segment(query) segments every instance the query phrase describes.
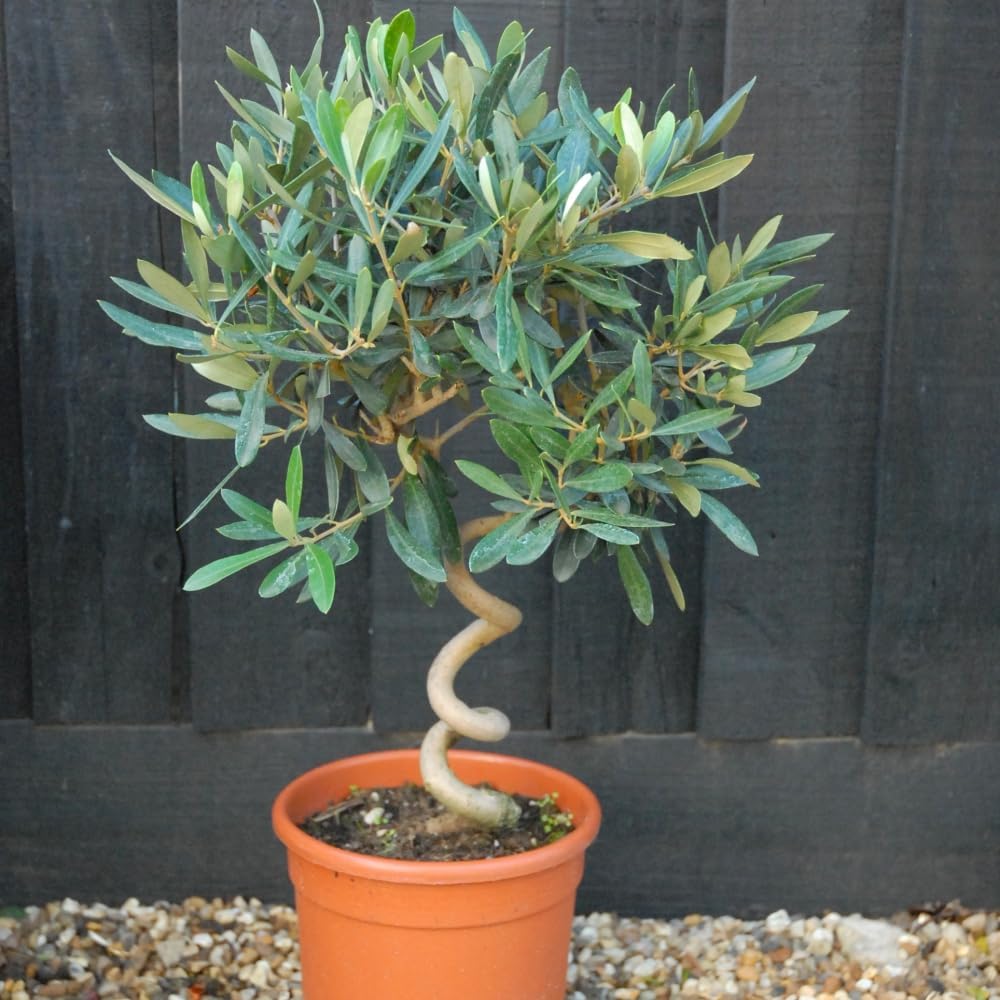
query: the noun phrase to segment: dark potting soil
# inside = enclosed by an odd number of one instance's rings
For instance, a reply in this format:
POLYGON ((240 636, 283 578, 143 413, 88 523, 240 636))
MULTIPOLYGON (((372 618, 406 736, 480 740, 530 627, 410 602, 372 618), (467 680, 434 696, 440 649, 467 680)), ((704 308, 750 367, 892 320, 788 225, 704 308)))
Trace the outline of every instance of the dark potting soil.
POLYGON ((364 854, 399 859, 432 861, 488 859, 521 853, 552 842, 573 829, 572 814, 559 810, 554 795, 536 801, 519 795, 513 796, 523 812, 515 827, 495 832, 474 826, 450 813, 421 787, 409 783, 399 787, 352 790, 348 797, 307 818, 300 826, 304 832, 330 845, 364 854))

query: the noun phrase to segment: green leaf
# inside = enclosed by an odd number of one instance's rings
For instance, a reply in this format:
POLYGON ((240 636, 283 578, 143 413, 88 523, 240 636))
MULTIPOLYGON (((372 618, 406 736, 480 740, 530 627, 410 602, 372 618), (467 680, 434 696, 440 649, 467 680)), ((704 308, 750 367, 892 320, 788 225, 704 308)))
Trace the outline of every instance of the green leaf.
POLYGON ((110 319, 121 327, 125 333, 153 346, 162 346, 186 350, 202 351, 206 339, 203 334, 146 319, 105 301, 99 300, 98 304, 110 319))
POLYGON ((801 260, 809 257, 832 238, 833 233, 824 233, 802 237, 771 246, 757 257, 753 263, 752 272, 756 273, 772 270, 777 267, 801 260))
POLYGON ((518 537, 522 534, 527 523, 533 516, 534 511, 527 511, 513 517, 496 528, 480 539, 471 552, 468 563, 470 572, 477 573, 486 571, 505 559, 518 537))
POLYGON ((517 566, 530 564, 538 559, 547 551, 555 537, 560 521, 559 513, 553 513, 548 515, 530 530, 516 538, 510 547, 505 558, 508 564, 517 566))
POLYGON ((221 495, 224 502, 238 517, 247 522, 269 530, 274 530, 270 511, 261 505, 233 490, 223 489, 221 495))
POLYGON ((515 500, 522 500, 521 494, 498 475, 491 470, 477 463, 465 460, 456 460, 455 464, 464 476, 488 492, 515 500))
POLYGON ((622 399, 630 387, 635 373, 631 363, 627 368, 614 377, 604 388, 600 390, 591 402, 584 414, 583 423, 589 423, 592 417, 601 409, 622 399))
POLYGON ((693 170, 657 189, 653 197, 679 197, 704 192, 715 189, 741 173, 749 165, 753 158, 752 154, 728 158, 693 170))
POLYGON ((223 478, 197 505, 178 527, 178 531, 185 527, 200 514, 223 488, 236 474, 239 470, 239 466, 235 466, 223 478))
POLYGON ((366 460, 360 449, 344 434, 328 421, 324 421, 322 428, 324 436, 338 457, 351 469, 357 471, 363 471, 367 466, 366 460))
POLYGON ((758 556, 758 550, 755 542, 748 528, 730 509, 713 497, 707 494, 702 494, 702 511, 737 548, 753 556, 758 556))
POLYGON ((327 551, 316 544, 310 544, 305 547, 309 592, 316 607, 324 614, 328 613, 333 603, 335 592, 335 572, 333 563, 327 551))
POLYGON ((444 583, 448 577, 437 555, 419 543, 388 509, 385 514, 388 540, 394 552, 407 567, 419 575, 433 582, 444 583))
POLYGON ((804 334, 814 323, 819 315, 818 311, 807 311, 786 316, 774 323, 766 326, 758 333, 755 339, 756 345, 763 345, 771 343, 782 343, 796 338, 804 334))
POLYGON ((168 413, 166 414, 143 414, 144 421, 155 429, 173 436, 199 440, 222 439, 234 439, 237 431, 218 414, 206 414, 196 415, 181 413, 168 413))
POLYGON ((746 375, 745 390, 751 390, 762 388, 780 381, 797 371, 805 362, 815 348, 815 344, 803 344, 755 354, 753 367, 746 375))
POLYGON ((258 452, 265 423, 267 395, 267 388, 269 377, 266 373, 259 376, 251 390, 246 393, 240 415, 235 441, 235 451, 237 463, 240 467, 249 466, 254 460, 258 452))
POLYGON ((290 542, 294 541, 297 536, 297 527, 296 518, 287 504, 279 498, 274 500, 271 511, 271 518, 275 531, 290 542))
POLYGON ((355 470, 355 477, 362 493, 370 503, 376 504, 388 501, 391 497, 389 482, 383 466, 378 457, 367 442, 360 437, 357 442, 357 447, 361 452, 365 461, 365 469, 355 470))
POLYGON ((595 425, 580 433, 573 439, 565 453, 563 460, 564 467, 568 467, 577 461, 592 458, 601 429, 600 425, 595 425))
POLYGON ((480 37, 468 20, 458 8, 453 7, 453 24, 456 34, 461 41, 474 65, 481 69, 488 70, 490 65, 490 61, 488 52, 480 37))
POLYGON ((697 517, 701 511, 702 495, 698 489, 684 480, 672 477, 667 477, 666 482, 674 496, 692 517, 697 517))
POLYGON ((482 240, 492 227, 491 225, 476 233, 458 240, 447 248, 442 250, 430 259, 415 266, 406 276, 406 283, 415 284, 426 281, 460 260, 467 254, 481 245, 482 240))
POLYGON ((572 365, 584 350, 591 337, 592 331, 588 330, 577 339, 565 352, 553 369, 551 374, 543 388, 553 385, 572 365))
POLYGON ((498 284, 496 290, 496 307, 497 351, 501 371, 509 371, 517 355, 519 332, 512 314, 515 309, 512 297, 512 271, 507 269, 498 284))
POLYGON ((808 336, 825 330, 842 321, 850 312, 850 310, 836 310, 820 314, 802 336, 808 336))
POLYGON ((211 323, 211 318, 206 308, 184 284, 170 274, 148 261, 140 259, 137 263, 137 268, 141 276, 148 286, 179 309, 186 316, 211 323))
POLYGON ((565 422, 553 409, 537 396, 524 396, 514 391, 490 386, 482 391, 482 400, 492 412, 505 419, 518 424, 555 428, 565 428, 565 422))
POLYGON ((303 466, 301 452, 301 446, 297 445, 291 449, 286 469, 285 488, 285 500, 294 520, 298 519, 299 515, 303 484, 303 466))
POLYGON ((201 590, 213 585, 242 570, 287 549, 287 542, 281 541, 214 561, 202 567, 193 573, 184 584, 183 589, 189 592, 201 590))
POLYGON ((532 440, 540 449, 559 461, 564 461, 568 453, 569 443, 564 435, 546 427, 532 426, 529 432, 532 440))
POLYGON ((696 153, 704 152, 722 140, 736 124, 741 116, 749 94, 756 81, 755 77, 732 94, 704 124, 696 153))
POLYGON ((585 492, 605 493, 621 489, 632 481, 633 474, 628 465, 620 462, 608 462, 602 465, 594 466, 580 475, 564 482, 567 488, 579 489, 585 492))
POLYGON ((109 154, 119 168, 155 202, 183 220, 195 224, 195 218, 189 208, 178 202, 160 189, 155 184, 143 177, 109 151, 109 154))
POLYGON ((733 462, 723 459, 710 457, 695 460, 690 463, 692 465, 713 467, 729 473, 751 486, 759 488, 758 477, 749 470, 733 462))
POLYGON ((198 374, 217 384, 247 392, 256 385, 259 379, 258 371, 237 355, 230 354, 211 358, 203 362, 193 361, 191 366, 198 374))
POLYGON ((439 157, 451 122, 452 108, 449 104, 445 109, 435 132, 428 140, 413 166, 397 190, 388 210, 389 216, 394 216, 416 189, 439 157))
POLYGON ((633 350, 632 365, 635 373, 634 386, 634 392, 637 399, 648 409, 652 403, 652 367, 650 362, 648 345, 641 339, 636 344, 633 350))
POLYGON ((490 429, 493 437, 500 449, 522 469, 536 465, 539 461, 539 452, 527 435, 512 424, 499 420, 490 420, 490 429))
POLYGON ((309 547, 302 547, 294 554, 274 567, 264 578, 258 588, 258 593, 261 598, 269 599, 278 596, 306 578, 308 571, 306 561, 306 552, 309 547))
POLYGON ((620 545, 616 550, 619 573, 633 612, 641 623, 648 626, 652 622, 654 611, 652 593, 648 579, 632 548, 620 545))
POLYGON ((417 476, 407 474, 403 482, 403 494, 406 526, 419 544, 430 551, 437 552, 442 549, 442 534, 435 506, 423 482, 417 476))
POLYGON ((447 477, 443 469, 433 457, 425 454, 422 458, 421 465, 424 476, 423 481, 429 498, 434 506, 441 535, 444 555, 449 562, 456 562, 461 559, 462 550, 457 520, 448 496, 447 477))
POLYGON ((413 362, 418 371, 429 376, 440 375, 441 368, 426 339, 416 327, 412 327, 410 333, 413 362))
POLYGON ((479 97, 474 122, 475 137, 485 138, 494 111, 505 94, 521 61, 521 51, 517 50, 506 55, 495 65, 479 97))
POLYGON ((410 9, 404 9, 396 14, 389 23, 384 42, 384 56, 387 69, 392 69, 394 62, 395 54, 401 38, 405 36, 408 41, 411 51, 415 40, 416 29, 414 15, 410 9))
POLYGON ((707 429, 719 427, 730 419, 735 412, 735 406, 722 408, 698 410, 684 414, 657 428, 652 432, 653 436, 678 435, 694 433, 707 429))
POLYGON ((640 543, 640 536, 627 529, 613 525, 598 522, 583 525, 582 530, 602 540, 619 545, 636 545, 640 543))
POLYGON ((581 502, 573 513, 583 518, 622 527, 645 528, 652 528, 669 526, 668 523, 642 515, 627 513, 619 513, 599 504, 581 502))
POLYGON ((693 254, 678 241, 667 235, 640 231, 621 231, 619 232, 602 234, 592 237, 584 242, 607 244, 621 249, 635 256, 650 260, 690 260, 693 254))
POLYGON ((640 305, 631 295, 624 291, 620 284, 587 279, 575 274, 563 274, 566 281, 584 295, 589 301, 613 308, 626 309, 636 308, 640 305))
POLYGON ((679 580, 671 564, 668 549, 662 532, 658 529, 650 533, 653 540, 655 554, 675 602, 680 611, 686 611, 686 600, 679 580))

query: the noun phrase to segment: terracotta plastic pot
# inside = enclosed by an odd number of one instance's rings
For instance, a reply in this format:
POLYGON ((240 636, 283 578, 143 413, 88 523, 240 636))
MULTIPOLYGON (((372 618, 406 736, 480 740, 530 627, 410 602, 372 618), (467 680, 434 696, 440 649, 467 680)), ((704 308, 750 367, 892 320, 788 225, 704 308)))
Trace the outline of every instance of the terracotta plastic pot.
POLYGON ((536 798, 558 791, 560 807, 573 812, 576 828, 561 840, 526 853, 496 859, 448 862, 401 861, 358 854, 326 845, 299 830, 296 823, 348 793, 349 786, 386 787, 419 780, 418 750, 366 754, 330 763, 302 775, 281 792, 273 807, 274 830, 287 848, 298 913, 304 990, 307 1000, 555 1000, 565 997, 565 977, 576 891, 582 876, 584 851, 599 831, 600 807, 594 794, 578 780, 556 769, 522 759, 471 751, 453 751, 448 755, 456 774, 468 783, 489 782, 498 788, 536 798))

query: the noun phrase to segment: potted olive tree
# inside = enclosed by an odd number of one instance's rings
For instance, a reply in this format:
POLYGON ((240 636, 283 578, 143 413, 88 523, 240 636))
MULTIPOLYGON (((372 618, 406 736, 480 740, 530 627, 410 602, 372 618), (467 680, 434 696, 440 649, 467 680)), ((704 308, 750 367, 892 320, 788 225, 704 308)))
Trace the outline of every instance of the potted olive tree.
POLYGON ((356 532, 365 521, 379 521, 418 595, 431 605, 443 584, 473 618, 442 650, 430 668, 427 691, 438 721, 417 751, 369 755, 321 767, 290 785, 275 804, 275 828, 287 847, 300 910, 305 988, 312 1000, 334 996, 538 998, 562 996, 569 926, 585 848, 596 834, 600 811, 592 794, 571 777, 529 762, 450 749, 459 737, 498 742, 510 727, 501 711, 466 706, 453 691, 455 675, 474 651, 518 628, 522 611, 483 588, 476 578, 500 562, 524 566, 546 557, 561 582, 591 561, 595 572, 616 572, 641 623, 653 619, 651 575, 661 576, 681 609, 684 597, 670 558, 668 530, 678 517, 703 515, 741 550, 755 554, 752 536, 716 493, 757 480, 728 456, 761 390, 798 370, 814 348, 801 342, 844 316, 807 309, 817 284, 782 297, 791 265, 809 258, 828 235, 774 242, 781 217, 728 244, 699 232, 687 245, 628 217, 655 199, 698 196, 735 178, 752 160, 718 151, 743 110, 752 80, 709 116, 698 110, 693 87, 678 118, 667 93, 656 109, 632 106, 630 90, 611 109, 592 108, 576 71, 566 68, 554 97, 540 89, 549 52, 528 57, 521 25, 509 24, 493 53, 457 9, 454 23, 463 52, 440 55, 441 35, 418 43, 411 12, 371 24, 364 38, 351 28, 336 72, 320 69, 322 34, 307 65, 285 78, 263 39, 252 33, 253 61, 230 50, 230 60, 260 87, 260 102, 223 93, 237 117, 215 165, 193 164, 189 186, 154 172, 151 181, 118 164, 150 197, 180 219, 186 274, 177 277, 140 260, 141 283, 116 279, 122 290, 180 319, 169 325, 102 302, 105 312, 131 336, 170 350, 215 386, 200 412, 147 415, 153 428, 185 438, 231 440, 235 466, 198 511, 217 495, 236 518, 219 529, 236 551, 195 571, 184 587, 193 592, 268 561, 259 595, 296 594, 327 614, 334 604, 338 569, 357 553, 356 532), (357 854, 320 842, 299 828, 309 816, 343 799, 366 801, 358 789, 399 785, 416 779, 461 827, 499 832, 519 824, 526 795, 552 835, 536 850, 477 861, 417 861, 357 854), (254 500, 227 484, 265 448, 289 448, 285 481, 254 500), (462 459, 462 431, 487 420, 497 451, 489 466, 462 459), (458 483, 480 492, 484 516, 459 526, 450 501, 458 483), (326 481, 324 509, 300 509, 305 475, 326 481), (440 407, 461 408, 442 431, 440 407))

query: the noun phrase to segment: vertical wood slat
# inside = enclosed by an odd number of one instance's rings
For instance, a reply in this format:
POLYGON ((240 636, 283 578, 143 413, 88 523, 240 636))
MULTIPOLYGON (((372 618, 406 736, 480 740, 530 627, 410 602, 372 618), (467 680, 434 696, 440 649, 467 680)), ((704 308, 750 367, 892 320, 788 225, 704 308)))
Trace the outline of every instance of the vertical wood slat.
MULTIPOLYGON (((390 549, 381 524, 375 524, 371 539, 372 551, 373 610, 371 648, 373 722, 383 732, 425 729, 434 720, 425 691, 427 669, 441 646, 472 619, 442 587, 436 608, 428 610, 414 594, 401 563, 390 549)), ((509 715, 516 729, 540 729, 548 724, 552 603, 551 573, 546 559, 527 567, 498 567, 480 579, 482 585, 517 604, 524 613, 524 622, 516 632, 479 652, 464 669, 457 685, 458 693, 471 704, 496 706, 509 715)), ((460 6, 491 51, 508 21, 520 16, 525 29, 534 28, 528 44, 530 56, 551 45, 547 77, 555 79, 561 58, 562 4, 544 0, 535 12, 497 5, 487 0, 473 0, 460 6)), ((443 463, 459 490, 455 511, 460 521, 492 513, 489 495, 464 478, 452 464, 457 456, 490 465, 511 465, 496 446, 483 420, 444 448, 443 463)), ((445 34, 445 45, 461 53, 452 28, 452 3, 424 2, 413 4, 419 42, 438 33, 445 34)), ((439 416, 442 429, 463 415, 454 407, 444 415, 437 410, 420 425, 431 434, 439 416)), ((397 7, 377 1, 374 13, 390 18, 397 7)))
POLYGON ((31 604, 34 718, 40 722, 154 722, 171 718, 172 597, 180 569, 174 529, 170 443, 149 438, 140 415, 171 395, 170 359, 152 357, 140 343, 123 339, 93 303, 98 296, 119 298, 107 275, 133 272, 132 253, 160 260, 160 237, 155 207, 116 170, 104 150, 111 144, 126 161, 137 162, 171 139, 169 122, 157 122, 153 113, 157 66, 171 55, 153 42, 162 19, 153 2, 66 5, 48 2, 6 4, 7 60, 20 345, 31 604), (86 99, 71 99, 85 82, 86 99))
POLYGON ((862 734, 867 741, 894 744, 1000 739, 1000 688, 997 683, 1000 618, 997 614, 1000 472, 990 453, 1000 387, 992 357, 995 347, 995 316, 1000 306, 995 261, 995 215, 1000 189, 995 156, 1000 114, 994 95, 1000 80, 996 56, 1000 17, 997 6, 964 1, 955 5, 907 3, 905 81, 898 154, 895 228, 888 307, 885 393, 878 466, 879 483, 867 679, 862 734))
MULTIPOLYGON (((657 569, 653 575, 656 610, 653 624, 648 629, 635 620, 621 587, 613 560, 583 564, 574 578, 557 588, 553 644, 553 729, 564 737, 632 729, 643 731, 684 731, 692 728, 700 641, 702 526, 682 514, 668 534, 672 558, 683 581, 688 606, 684 615, 676 608, 657 569)), ((634 87, 633 108, 645 101, 649 129, 660 98, 671 82, 677 84, 672 108, 686 114, 688 69, 695 67, 704 108, 713 109, 721 96, 726 4, 721 0, 709 2, 685 0, 650 5, 642 0, 592 0, 571 5, 566 31, 566 64, 577 68, 591 104, 611 108, 629 85, 634 87)), ((670 233, 691 243, 701 215, 694 198, 659 202, 633 217, 635 227, 670 233)), ((662 271, 650 267, 650 284, 658 284, 662 271)), ((656 296, 642 296, 651 313, 656 296)), ((714 214, 714 200, 708 199, 708 210, 714 214)))
MULTIPOLYGON (((270 564, 234 577, 215 587, 186 598, 184 605, 189 619, 192 719, 201 730, 230 730, 264 727, 337 726, 362 724, 367 718, 369 581, 366 532, 357 537, 363 553, 338 573, 337 599, 325 619, 311 604, 296 604, 294 592, 268 602, 257 597, 257 586, 270 564)), ((226 44, 250 57, 249 28, 254 27, 267 40, 280 67, 305 65, 318 30, 315 9, 306 3, 227 0, 209 5, 183 0, 179 3, 179 50, 181 66, 181 163, 185 176, 194 160, 216 163, 215 142, 230 144, 229 127, 234 115, 215 85, 217 79, 233 94, 269 102, 261 86, 238 73, 225 57, 226 44)), ((186 448, 185 516, 234 465, 231 442, 197 442, 186 448)), ((214 527, 233 519, 218 500, 183 531, 187 573, 211 560, 235 551, 235 545, 215 534, 214 527)), ((277 445, 264 449, 255 463, 232 480, 229 486, 268 506, 283 489, 287 448, 277 445)), ((352 0, 324 12, 327 43, 323 66, 331 73, 335 70, 347 24, 363 26, 371 16, 368 0, 352 0)), ((319 441, 312 437, 303 442, 306 476, 303 513, 320 509, 325 497, 319 441)), ((192 373, 184 379, 185 409, 195 413, 215 388, 192 373)))
MULTIPOLYGON (((4 637, 4 655, 0 671, 0 718, 20 718, 28 716, 31 710, 30 631, 21 435, 21 416, 15 275, 7 78, 5 71, 0 70, 0 370, 12 374, 0 399, 0 426, 6 428, 0 472, 0 549, 4 563, 0 579, 0 632, 4 637)), ((0 51, 7 62, 3 8, 0 4, 0 51)))
POLYGON ((892 170, 902 30, 899 4, 883 0, 834 7, 816 2, 730 3, 727 77, 730 88, 760 73, 743 119, 726 142, 733 152, 756 151, 753 167, 722 191, 725 238, 742 233, 745 242, 773 213, 786 213, 778 238, 832 230, 837 235, 793 287, 824 279, 830 286, 818 301, 853 309, 841 328, 820 337, 814 357, 792 380, 764 390, 764 406, 750 413, 750 427, 737 448, 739 459, 762 475, 762 491, 738 490, 726 497, 757 537, 762 557, 753 562, 710 530, 706 564, 704 643, 699 693, 698 731, 711 739, 841 735, 858 732, 873 519, 873 479, 892 170))

